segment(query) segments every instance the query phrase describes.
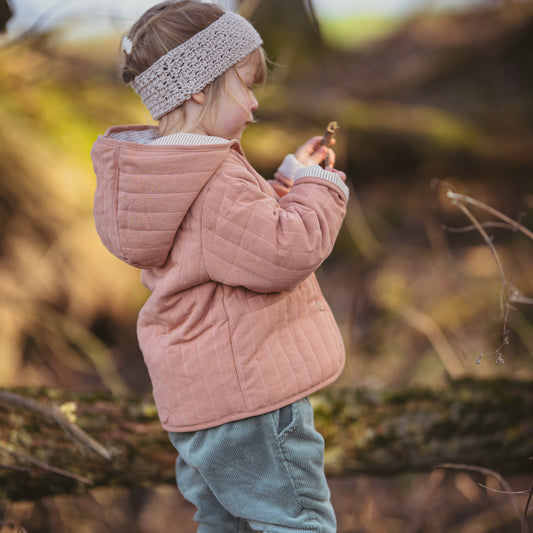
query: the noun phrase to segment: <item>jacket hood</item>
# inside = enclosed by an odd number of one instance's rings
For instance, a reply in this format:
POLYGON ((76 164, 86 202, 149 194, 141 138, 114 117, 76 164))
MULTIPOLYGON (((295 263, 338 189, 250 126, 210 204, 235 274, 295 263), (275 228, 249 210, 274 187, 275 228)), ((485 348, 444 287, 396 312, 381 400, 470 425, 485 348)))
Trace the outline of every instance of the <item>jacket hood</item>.
POLYGON ((202 189, 228 155, 230 150, 242 151, 237 141, 206 145, 174 145, 164 146, 141 144, 138 139, 157 136, 157 128, 150 126, 118 126, 110 129, 96 140, 91 151, 91 156, 97 180, 94 202, 94 215, 97 232, 106 248, 119 258, 131 265, 140 268, 158 267, 165 263, 177 232, 186 214, 202 189))

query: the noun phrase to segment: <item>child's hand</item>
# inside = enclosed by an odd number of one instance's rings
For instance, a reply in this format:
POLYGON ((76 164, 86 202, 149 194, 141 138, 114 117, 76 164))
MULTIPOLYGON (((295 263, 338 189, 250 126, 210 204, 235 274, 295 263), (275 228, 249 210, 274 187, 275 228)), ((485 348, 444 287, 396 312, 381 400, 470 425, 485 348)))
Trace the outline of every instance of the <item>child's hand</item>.
MULTIPOLYGON (((321 146, 323 136, 314 136, 296 150, 295 155, 296 159, 305 166, 311 166, 315 164, 320 164, 326 158, 326 154, 329 153, 330 167, 333 167, 335 162, 335 152, 330 148, 325 146, 321 146)), ((334 139, 332 143, 336 143, 334 139)))

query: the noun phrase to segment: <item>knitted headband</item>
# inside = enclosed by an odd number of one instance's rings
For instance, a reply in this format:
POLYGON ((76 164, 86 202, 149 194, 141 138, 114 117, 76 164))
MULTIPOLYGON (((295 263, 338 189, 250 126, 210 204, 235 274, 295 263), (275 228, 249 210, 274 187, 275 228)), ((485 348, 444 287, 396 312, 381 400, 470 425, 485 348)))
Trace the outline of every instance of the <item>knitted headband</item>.
POLYGON ((182 44, 168 52, 133 80, 132 86, 150 112, 154 120, 157 120, 186 101, 194 94, 202 90, 219 76, 243 59, 250 53, 262 45, 261 37, 249 22, 239 15, 232 12, 226 12, 217 20, 182 44))

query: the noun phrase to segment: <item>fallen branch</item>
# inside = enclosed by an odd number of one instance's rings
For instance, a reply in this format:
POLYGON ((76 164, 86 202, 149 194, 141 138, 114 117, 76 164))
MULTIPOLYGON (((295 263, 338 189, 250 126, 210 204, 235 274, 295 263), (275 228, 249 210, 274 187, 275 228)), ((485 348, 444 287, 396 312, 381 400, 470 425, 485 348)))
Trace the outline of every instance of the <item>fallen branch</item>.
MULTIPOLYGON (((492 381, 458 380, 439 390, 415 388, 383 393, 352 389, 328 389, 310 397, 315 410, 315 424, 326 440, 326 469, 329 475, 344 475, 361 472, 385 475, 407 472, 432 470, 433 465, 447 462, 477 464, 505 473, 533 471, 533 463, 527 460, 533 448, 533 429, 529 416, 533 409, 533 383, 499 380, 492 381)), ((84 493, 92 486, 115 486, 133 488, 175 483, 175 451, 160 424, 151 398, 116 396, 103 392, 81 393, 64 391, 24 389, 16 394, 43 404, 74 402, 77 406, 77 423, 113 452, 112 462, 93 452, 81 455, 61 427, 36 411, 0 402, 0 443, 19 455, 2 454, 1 462, 11 468, 0 468, 0 497, 26 500, 65 493, 84 493), (73 475, 68 477, 49 471, 27 461, 27 456, 73 475)))

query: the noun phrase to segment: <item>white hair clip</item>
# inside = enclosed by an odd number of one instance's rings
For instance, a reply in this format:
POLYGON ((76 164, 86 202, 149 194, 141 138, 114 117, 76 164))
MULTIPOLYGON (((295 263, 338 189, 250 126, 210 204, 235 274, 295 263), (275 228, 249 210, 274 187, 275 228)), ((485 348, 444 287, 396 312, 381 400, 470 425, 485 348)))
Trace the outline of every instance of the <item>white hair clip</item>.
POLYGON ((122 40, 122 49, 127 55, 131 54, 133 46, 133 44, 131 40, 128 36, 124 36, 122 40))

